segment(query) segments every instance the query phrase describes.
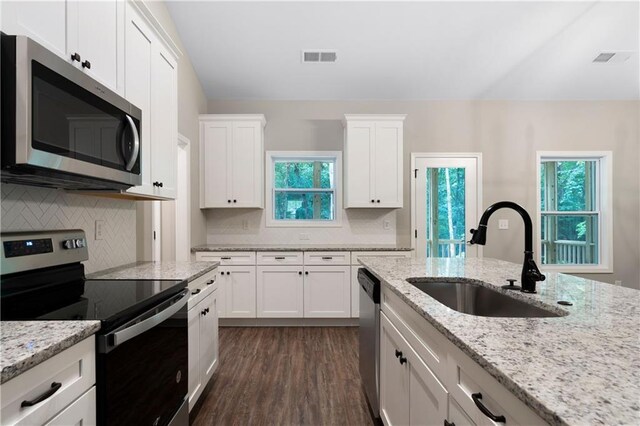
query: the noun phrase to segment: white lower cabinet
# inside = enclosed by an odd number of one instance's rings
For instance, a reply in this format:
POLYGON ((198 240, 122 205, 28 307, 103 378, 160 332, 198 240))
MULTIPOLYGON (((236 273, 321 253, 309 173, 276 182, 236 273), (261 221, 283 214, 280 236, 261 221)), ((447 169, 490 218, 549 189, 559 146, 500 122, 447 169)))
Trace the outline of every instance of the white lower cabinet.
POLYGON ((468 356, 436 330, 427 320, 411 308, 389 289, 383 287, 382 292, 380 375, 380 411, 384 425, 414 425, 418 424, 454 426, 475 425, 543 425, 547 423, 468 356))
POLYGON ((189 368, 188 387, 189 411, 193 408, 205 387, 211 378, 218 364, 218 289, 215 288, 188 311, 188 358, 189 368))
POLYGON ((46 426, 65 426, 72 425, 87 426, 96 424, 96 391, 94 386, 92 388, 70 405, 48 422, 47 421, 46 426))
POLYGON ((6 382, 0 386, 0 424, 5 425, 22 424, 26 425, 61 424, 76 424, 79 419, 82 425, 94 425, 96 421, 95 406, 95 392, 91 392, 96 381, 95 366, 95 337, 91 336, 6 382), (22 406, 24 401, 34 401, 32 406, 22 406), (39 403, 35 401, 44 397, 39 403))
POLYGON ((221 318, 256 318, 256 266, 221 266, 219 269, 219 283, 220 295, 221 305, 219 312, 221 318))
POLYGON ((386 425, 441 425, 447 417, 448 403, 447 399, 448 394, 446 389, 427 366, 422 361, 385 315, 381 313, 380 402, 381 417, 386 425))
POLYGON ((257 267, 257 318, 299 318, 303 316, 304 308, 303 287, 304 289, 303 266, 261 266, 257 267))
POLYGON ((351 305, 350 299, 351 285, 351 274, 349 266, 304 266, 304 318, 346 318, 350 317, 351 305))

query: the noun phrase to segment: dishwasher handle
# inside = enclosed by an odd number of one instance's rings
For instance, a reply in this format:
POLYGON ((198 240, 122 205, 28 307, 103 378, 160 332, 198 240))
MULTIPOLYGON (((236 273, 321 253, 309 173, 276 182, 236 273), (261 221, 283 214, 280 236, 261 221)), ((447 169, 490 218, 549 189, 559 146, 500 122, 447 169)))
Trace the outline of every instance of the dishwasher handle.
POLYGON ((380 280, 363 267, 358 270, 358 281, 360 286, 370 299, 372 299, 375 304, 380 304, 380 280))

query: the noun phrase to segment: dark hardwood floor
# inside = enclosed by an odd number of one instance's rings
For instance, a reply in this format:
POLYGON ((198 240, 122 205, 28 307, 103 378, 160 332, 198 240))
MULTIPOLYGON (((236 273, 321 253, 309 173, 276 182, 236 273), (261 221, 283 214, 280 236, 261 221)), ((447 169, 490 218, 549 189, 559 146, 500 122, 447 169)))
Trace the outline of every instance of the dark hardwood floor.
POLYGON ((196 426, 211 425, 372 425, 358 370, 358 327, 280 327, 275 328, 221 328, 219 333, 220 339, 220 364, 199 404, 192 413, 192 424, 196 426))

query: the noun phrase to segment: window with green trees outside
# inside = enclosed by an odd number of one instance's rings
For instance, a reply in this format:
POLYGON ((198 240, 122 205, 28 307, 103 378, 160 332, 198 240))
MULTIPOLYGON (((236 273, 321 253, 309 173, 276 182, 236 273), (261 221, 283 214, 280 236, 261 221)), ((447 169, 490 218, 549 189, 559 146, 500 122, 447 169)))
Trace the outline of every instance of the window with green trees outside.
POLYGON ((548 160, 543 158, 540 165, 541 253, 541 263, 552 265, 579 265, 598 264, 600 256, 599 247, 600 214, 599 201, 599 161, 595 159, 574 159, 548 160))
POLYGON ((277 221, 334 221, 336 214, 335 159, 308 157, 310 158, 278 158, 273 160, 273 218, 277 221))

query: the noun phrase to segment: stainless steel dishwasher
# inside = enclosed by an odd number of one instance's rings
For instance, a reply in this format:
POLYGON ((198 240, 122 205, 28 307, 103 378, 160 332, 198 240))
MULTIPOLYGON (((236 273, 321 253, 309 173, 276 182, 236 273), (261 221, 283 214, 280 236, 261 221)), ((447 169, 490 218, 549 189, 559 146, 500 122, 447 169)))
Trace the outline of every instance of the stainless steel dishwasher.
POLYGON ((358 281, 360 285, 359 298, 360 313, 359 320, 359 369, 364 389, 374 421, 379 424, 379 374, 380 352, 380 281, 364 268, 359 268, 358 273, 358 281))

